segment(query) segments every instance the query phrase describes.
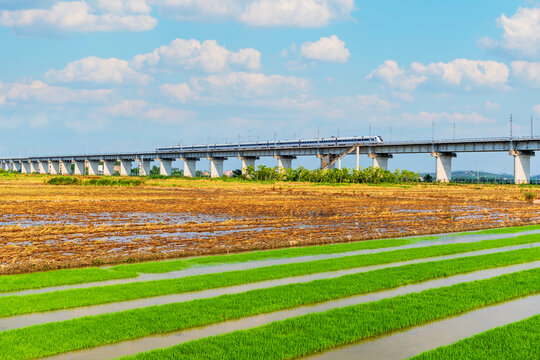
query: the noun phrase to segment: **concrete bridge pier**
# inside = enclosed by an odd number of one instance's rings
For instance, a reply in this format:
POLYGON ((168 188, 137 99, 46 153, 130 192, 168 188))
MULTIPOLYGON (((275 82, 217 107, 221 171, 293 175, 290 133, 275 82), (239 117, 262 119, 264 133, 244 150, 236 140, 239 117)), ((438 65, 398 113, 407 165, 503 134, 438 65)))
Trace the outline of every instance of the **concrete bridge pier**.
POLYGON ((210 177, 213 178, 221 177, 223 174, 223 165, 224 161, 228 158, 220 157, 208 157, 207 159, 211 160, 210 161, 210 177))
POLYGON ((120 164, 120 171, 119 171, 121 176, 131 176, 132 162, 131 160, 119 160, 120 164))
POLYGON ((172 170, 172 165, 173 159, 163 159, 159 158, 157 159, 160 163, 160 175, 169 176, 171 176, 172 170))
POLYGON ((22 161, 20 162, 21 168, 21 173, 28 174, 30 174, 31 173, 30 168, 30 162, 28 161, 22 161))
POLYGON ((93 160, 87 160, 86 162, 88 169, 88 175, 94 175, 94 176, 99 174, 99 161, 93 160))
POLYGON ((59 161, 49 160, 48 165, 48 173, 53 175, 57 175, 60 174, 60 165, 59 161))
POLYGON ((530 181, 530 160, 531 156, 535 156, 535 153, 532 151, 524 151, 510 150, 510 155, 514 156, 514 180, 515 184, 528 184, 530 181))
POLYGON ((36 161, 29 161, 30 169, 30 173, 38 173, 39 171, 38 166, 38 162, 36 161))
POLYGON ((151 160, 148 159, 138 158, 135 160, 139 162, 139 176, 148 176, 150 175, 151 165, 151 160))
POLYGON ((62 175, 71 175, 72 173, 71 166, 71 162, 61 161, 60 162, 60 171, 62 175))
POLYGON ((1 165, 2 170, 6 171, 10 170, 9 169, 7 162, 3 161, 2 160, 1 165))
POLYGON ((250 157, 240 156, 237 158, 241 159, 242 163, 242 174, 246 175, 246 171, 249 166, 251 166, 255 167, 255 161, 260 159, 258 158, 260 157, 250 157))
POLYGON ((321 169, 327 168, 328 169, 333 169, 335 168, 335 164, 329 165, 338 155, 330 154, 324 155, 320 154, 316 156, 319 158, 320 158, 321 165, 320 166, 321 169))
POLYGON ((103 164, 103 175, 108 176, 114 175, 114 165, 115 161, 111 160, 102 160, 103 164))
POLYGON ((280 172, 285 170, 288 169, 292 168, 292 160, 297 158, 295 157, 297 156, 283 156, 275 155, 274 158, 276 158, 278 161, 278 169, 280 172))
POLYGON ((373 159, 373 168, 380 168, 384 170, 388 170, 388 159, 393 158, 393 155, 384 153, 379 154, 373 153, 369 153, 368 156, 373 159))
POLYGON ((452 158, 457 156, 452 152, 432 152, 431 155, 436 158, 436 182, 449 182, 451 179, 451 171, 452 167, 451 166, 452 158))
POLYGON ((184 163, 184 176, 187 177, 195 177, 196 175, 196 164, 199 159, 200 158, 183 158, 181 159, 184 163))
POLYGON ((82 161, 73 160, 74 168, 74 175, 84 175, 85 173, 85 163, 86 162, 82 161))
POLYGON ((46 166, 43 161, 38 161, 38 170, 39 174, 47 174, 48 172, 48 162, 46 166))
POLYGON ((11 161, 11 170, 15 172, 20 172, 21 170, 21 164, 19 162, 11 161))

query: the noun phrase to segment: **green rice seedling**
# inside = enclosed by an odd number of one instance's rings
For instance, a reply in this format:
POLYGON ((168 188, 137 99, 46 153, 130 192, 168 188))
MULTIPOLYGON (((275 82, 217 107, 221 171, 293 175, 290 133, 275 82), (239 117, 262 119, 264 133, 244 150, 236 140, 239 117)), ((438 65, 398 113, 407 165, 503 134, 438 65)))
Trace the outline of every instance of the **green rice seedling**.
POLYGON ((268 324, 268 325, 188 342, 165 349, 156 350, 127 357, 122 359, 220 359, 224 360, 261 359, 275 360, 296 358, 323 351, 338 346, 408 328, 489 305, 540 292, 540 269, 534 269, 485 280, 428 290, 421 292, 348 307, 335 309, 322 313, 310 314, 268 324))
POLYGON ((306 283, 292 284, 199 300, 143 308, 28 327, 0 333, 0 348, 9 349, 10 356, 19 359, 49 355, 167 332, 176 331, 198 326, 301 306, 395 287, 478 270, 508 265, 540 258, 540 249, 527 249, 509 252, 403 266, 344 276, 333 279, 318 280, 306 283))
POLYGON ((44 272, 31 273, 27 274, 7 275, 0 276, 0 293, 10 292, 23 290, 40 288, 63 285, 69 285, 117 279, 132 278, 137 276, 136 272, 125 269, 117 271, 112 271, 100 268, 84 268, 82 269, 67 269, 44 272))
POLYGON ((460 360, 464 359, 477 360, 536 360, 540 359, 540 314, 530 318, 504 326, 496 328, 457 342, 453 344, 428 351, 411 358, 415 360, 460 360))

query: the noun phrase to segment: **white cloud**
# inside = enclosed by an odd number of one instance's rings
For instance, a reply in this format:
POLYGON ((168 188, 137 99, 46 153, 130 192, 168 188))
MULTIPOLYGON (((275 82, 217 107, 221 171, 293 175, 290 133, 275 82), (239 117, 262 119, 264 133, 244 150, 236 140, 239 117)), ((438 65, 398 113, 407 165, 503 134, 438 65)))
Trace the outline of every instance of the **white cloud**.
POLYGON ((155 0, 161 14, 181 20, 212 21, 238 21, 255 26, 283 26, 306 27, 320 27, 328 25, 330 21, 349 18, 354 6, 354 0, 257 0, 253 1, 245 0, 155 0))
POLYGON ((113 83, 120 84, 126 82, 135 82, 141 84, 147 84, 152 78, 148 75, 142 74, 135 71, 130 67, 128 61, 112 58, 105 59, 91 56, 69 63, 63 70, 49 70, 44 77, 50 81, 61 82, 82 82, 105 83, 113 83))
POLYGON ((189 99, 197 97, 195 93, 191 89, 187 83, 180 83, 178 84, 165 84, 160 86, 160 90, 163 94, 171 97, 183 103, 184 103, 189 99))
POLYGON ((444 83, 453 85, 497 87, 505 88, 509 75, 509 69, 505 64, 494 61, 471 60, 467 59, 456 59, 447 63, 440 62, 427 64, 417 63, 412 63, 410 69, 400 68, 396 62, 392 60, 388 60, 371 72, 366 78, 380 81, 389 85, 393 88, 404 91, 411 91, 416 89, 419 84, 432 80, 438 80, 444 83))
POLYGON ((509 69, 505 64, 490 60, 486 61, 478 60, 460 59, 456 59, 448 63, 439 62, 426 65, 419 63, 415 63, 411 64, 411 68, 415 73, 423 75, 431 75, 439 78, 445 82, 450 84, 459 85, 463 82, 470 82, 476 85, 485 86, 494 86, 504 84, 508 81, 509 69))
POLYGON ((349 106, 355 109, 362 110, 387 110, 392 108, 396 106, 385 100, 381 98, 376 94, 370 95, 366 95, 360 94, 353 97, 344 97, 336 98, 336 102, 340 105, 344 103, 349 106))
POLYGON ((21 32, 41 34, 48 31, 70 31, 81 32, 104 31, 144 31, 153 29, 157 24, 157 20, 149 14, 151 8, 142 0, 116 0, 86 1, 57 1, 50 8, 42 9, 37 8, 11 11, 4 10, 0 14, 0 25, 13 28, 21 32))
POLYGON ((245 48, 235 52, 231 51, 220 45, 214 40, 207 40, 201 43, 194 39, 188 40, 177 38, 168 45, 161 46, 150 53, 137 55, 134 58, 132 62, 134 67, 138 69, 145 67, 155 68, 157 67, 169 69, 198 69, 208 72, 220 72, 226 70, 230 67, 240 68, 248 70, 256 70, 260 68, 260 52, 252 48, 245 48))
POLYGON ((218 101, 227 100, 233 98, 253 98, 269 96, 278 94, 280 95, 286 92, 296 92, 307 89, 308 85, 307 80, 292 76, 268 75, 257 73, 234 72, 229 74, 212 75, 205 77, 192 77, 188 83, 166 84, 160 86, 161 93, 174 99, 184 103, 191 99, 209 101, 218 101))
POLYGON ((147 3, 146 0, 95 0, 91 2, 94 3, 95 7, 103 12, 118 13, 124 14, 129 13, 150 13, 152 9, 147 3))
POLYGON ((479 40, 479 46, 489 49, 501 48, 507 51, 518 55, 531 56, 535 56, 540 54, 540 8, 525 8, 519 7, 515 14, 509 17, 503 14, 497 19, 498 26, 503 29, 502 40, 496 40, 485 37, 479 40))
POLYGON ((437 124, 443 122, 450 123, 454 122, 458 123, 475 124, 490 124, 495 123, 495 121, 480 114, 475 112, 469 113, 461 113, 457 112, 451 113, 443 112, 439 113, 421 112, 416 114, 406 113, 401 114, 399 118, 403 123, 419 126, 417 125, 425 126, 431 124, 434 120, 437 124))
POLYGON ((100 131, 108 124, 108 120, 102 117, 91 116, 90 118, 86 119, 72 119, 65 121, 65 125, 70 128, 80 133, 87 133, 100 131))
POLYGON ((405 92, 397 91, 393 90, 392 93, 393 96, 398 99, 403 101, 412 102, 414 99, 413 95, 409 92, 405 92))
POLYGON ((45 103, 54 104, 97 102, 102 102, 107 101, 113 90, 107 89, 90 90, 84 89, 72 89, 64 87, 51 86, 41 81, 34 81, 31 83, 16 83, 8 84, 3 88, 6 90, 4 94, 8 100, 45 103))
POLYGON ((411 91, 416 89, 418 85, 426 80, 426 77, 422 75, 420 76, 412 74, 407 74, 404 69, 399 67, 396 61, 392 60, 387 60, 370 73, 366 78, 371 80, 377 80, 387 84, 394 88, 396 88, 405 91, 411 91))
POLYGON ((221 75, 212 75, 204 78, 196 77, 190 79, 190 83, 193 90, 199 93, 207 93, 213 96, 226 97, 235 96, 246 97, 246 98, 265 95, 278 94, 289 91, 294 91, 305 90, 308 86, 308 82, 304 79, 292 76, 267 75, 260 73, 254 73, 237 72, 221 75))
POLYGON ((186 110, 162 106, 157 108, 151 109, 144 113, 144 117, 156 123, 165 124, 182 124, 194 120, 197 112, 186 110))
POLYGON ((226 122, 228 127, 239 128, 251 127, 255 126, 259 126, 264 124, 263 122, 259 120, 255 120, 239 117, 231 117, 226 120, 226 122))
POLYGON ((0 106, 5 104, 6 100, 6 97, 4 93, 3 95, 3 84, 0 80, 0 106))
POLYGON ((141 114, 143 110, 148 104, 145 100, 125 100, 121 102, 106 108, 105 109, 106 112, 114 116, 118 116, 131 117, 141 114))
POLYGON ((274 109, 286 109, 309 110, 320 110, 324 106, 324 102, 320 100, 316 99, 312 99, 308 98, 305 94, 303 94, 295 98, 291 97, 284 97, 276 99, 269 99, 252 101, 254 105, 268 107, 274 109))
POLYGON ((368 108, 389 109, 395 106, 392 105, 392 104, 385 100, 380 98, 377 94, 371 95, 364 95, 360 94, 355 97, 355 101, 362 108, 368 108))
POLYGON ((498 110, 500 108, 500 104, 496 102, 494 102, 486 101, 485 106, 486 109, 491 110, 498 110))
POLYGON ((345 43, 335 35, 331 35, 330 37, 321 37, 317 42, 306 42, 301 45, 300 50, 301 55, 306 58, 315 60, 332 62, 345 63, 350 55, 349 50, 345 47, 345 43))
POLYGON ((354 0, 259 0, 254 2, 249 3, 239 17, 240 20, 248 24, 258 26, 288 26, 311 27, 319 27, 326 26, 332 20, 337 18, 349 16, 354 6, 354 0))
POLYGON ((532 86, 540 86, 540 62, 513 61, 511 64, 512 75, 521 81, 532 86))
POLYGON ((49 122, 49 120, 45 114, 40 114, 30 118, 29 121, 31 128, 35 129, 36 128, 42 127, 48 124, 49 122))
POLYGON ((535 114, 536 113, 538 115, 540 115, 540 104, 534 107, 535 114))

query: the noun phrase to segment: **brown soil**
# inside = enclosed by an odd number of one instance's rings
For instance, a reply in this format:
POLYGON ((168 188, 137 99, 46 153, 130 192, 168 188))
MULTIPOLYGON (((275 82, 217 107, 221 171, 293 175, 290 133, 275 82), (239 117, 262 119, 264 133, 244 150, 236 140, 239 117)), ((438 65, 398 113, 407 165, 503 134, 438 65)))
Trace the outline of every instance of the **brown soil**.
POLYGON ((524 200, 523 190, 518 186, 429 185, 391 186, 352 185, 342 186, 321 186, 310 184, 261 184, 198 180, 151 180, 143 187, 98 187, 45 185, 43 176, 18 176, 14 179, 0 178, 0 273, 13 273, 56 268, 197 255, 398 236, 472 230, 492 227, 513 226, 540 222, 540 207, 524 200))

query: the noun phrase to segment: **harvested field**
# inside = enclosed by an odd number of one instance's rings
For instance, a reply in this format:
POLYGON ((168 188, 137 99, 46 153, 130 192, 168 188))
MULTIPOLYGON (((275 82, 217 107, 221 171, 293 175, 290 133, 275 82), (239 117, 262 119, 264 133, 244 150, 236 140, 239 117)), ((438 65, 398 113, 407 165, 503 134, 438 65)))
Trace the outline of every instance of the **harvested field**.
POLYGON ((140 187, 90 187, 73 185, 59 186, 45 184, 47 176, 17 176, 0 178, 0 271, 4 274, 67 267, 229 252, 398 236, 460 231, 540 223, 540 207, 525 200, 523 189, 517 186, 438 185, 377 186, 365 185, 331 186, 289 183, 263 184, 220 181, 167 179, 148 180, 140 187))

